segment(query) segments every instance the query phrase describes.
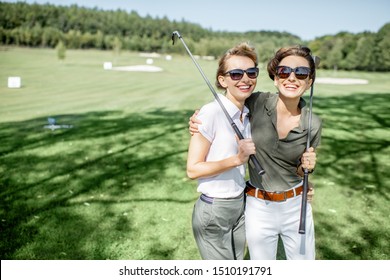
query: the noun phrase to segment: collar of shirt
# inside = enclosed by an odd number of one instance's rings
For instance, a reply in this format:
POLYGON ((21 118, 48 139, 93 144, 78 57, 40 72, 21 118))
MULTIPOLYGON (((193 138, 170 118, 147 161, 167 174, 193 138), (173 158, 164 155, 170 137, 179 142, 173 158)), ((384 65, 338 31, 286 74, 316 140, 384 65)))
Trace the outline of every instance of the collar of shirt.
POLYGON ((234 104, 225 96, 221 94, 218 94, 219 97, 221 101, 229 115, 232 119, 239 119, 241 114, 243 115, 243 119, 244 118, 248 115, 249 111, 249 109, 245 106, 244 105, 243 112, 240 111, 238 107, 234 104))
MULTIPOLYGON (((298 107, 301 109, 301 113, 300 124, 299 122, 300 127, 294 128, 293 130, 298 132, 302 132, 308 129, 308 117, 306 105, 306 101, 301 97, 299 101, 298 107)), ((276 112, 276 107, 278 99, 278 94, 270 94, 265 103, 265 107, 269 116, 274 112, 276 112)))

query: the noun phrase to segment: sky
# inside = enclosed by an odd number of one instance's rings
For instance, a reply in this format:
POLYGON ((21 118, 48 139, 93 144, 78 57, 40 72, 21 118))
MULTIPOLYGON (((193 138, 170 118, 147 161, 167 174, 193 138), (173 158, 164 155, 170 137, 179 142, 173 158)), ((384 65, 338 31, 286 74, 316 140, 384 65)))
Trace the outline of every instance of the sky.
POLYGON ((239 32, 252 31, 271 31, 288 32, 299 37, 304 40, 311 40, 324 35, 334 35, 340 32, 345 31, 352 33, 358 33, 366 31, 377 32, 385 24, 390 22, 390 0, 310 0, 255 0, 249 1, 227 0, 116 0, 10 0, 2 2, 22 2, 43 4, 48 3, 56 5, 67 5, 76 4, 83 7, 111 10, 121 9, 129 12, 136 11, 141 17, 148 16, 161 18, 165 16, 170 20, 191 22, 214 31, 235 31, 239 32))

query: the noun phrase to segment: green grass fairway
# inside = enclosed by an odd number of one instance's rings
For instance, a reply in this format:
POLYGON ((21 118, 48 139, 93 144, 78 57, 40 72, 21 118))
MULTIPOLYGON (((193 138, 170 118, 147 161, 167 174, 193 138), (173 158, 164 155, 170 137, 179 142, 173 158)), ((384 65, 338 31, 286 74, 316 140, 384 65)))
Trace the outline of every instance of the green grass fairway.
MULTIPOLYGON (((86 260, 127 259, 131 260, 174 259, 200 259, 192 234, 191 219, 193 204, 197 198, 196 183, 186 177, 185 169, 189 134, 187 129, 189 116, 204 103, 211 101, 213 97, 189 56, 176 56, 170 61, 163 56, 154 59, 154 65, 163 68, 163 72, 122 72, 103 69, 103 63, 110 60, 114 66, 144 65, 147 59, 136 53, 122 52, 118 57, 113 52, 68 50, 64 61, 59 61, 55 50, 12 48, 1 47, 0 52, 0 204, 0 244, 1 259, 57 259, 86 260), (45 129, 48 117, 55 117, 58 124, 69 125, 74 127, 54 130, 45 129), (7 89, 7 79, 11 76, 21 76, 22 89, 7 89)), ((318 154, 318 165, 311 179, 315 184, 314 216, 316 221, 317 259, 390 259, 389 175, 390 73, 327 72, 319 70, 318 77, 361 78, 369 80, 369 85, 315 85, 314 110, 324 121, 323 139, 318 154)), ((257 90, 275 91, 262 65, 257 90)), ((213 84, 217 62, 200 60, 200 64, 213 84)))

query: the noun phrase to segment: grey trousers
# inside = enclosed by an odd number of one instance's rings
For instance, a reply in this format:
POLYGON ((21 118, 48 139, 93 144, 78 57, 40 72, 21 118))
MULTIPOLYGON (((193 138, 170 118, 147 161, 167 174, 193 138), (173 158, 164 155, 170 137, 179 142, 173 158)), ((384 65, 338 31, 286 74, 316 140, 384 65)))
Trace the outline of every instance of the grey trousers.
POLYGON ((244 214, 245 210, 245 196, 243 194, 236 198, 223 199, 217 198, 211 198, 201 195, 195 204, 192 217, 192 224, 194 236, 202 259, 215 260, 242 260, 244 257, 245 245, 246 241, 245 234, 244 214))

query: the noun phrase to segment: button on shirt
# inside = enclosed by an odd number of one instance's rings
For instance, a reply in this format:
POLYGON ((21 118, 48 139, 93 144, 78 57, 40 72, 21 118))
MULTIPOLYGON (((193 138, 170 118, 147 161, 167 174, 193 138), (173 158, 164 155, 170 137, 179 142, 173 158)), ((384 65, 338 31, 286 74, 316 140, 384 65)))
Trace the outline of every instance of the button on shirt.
MULTIPOLYGON (((199 126, 199 131, 211 144, 209 151, 206 157, 205 161, 216 161, 224 159, 237 154, 238 152, 238 145, 234 131, 216 99, 214 101, 203 106, 197 116, 203 123, 199 126)), ((239 196, 243 192, 245 185, 245 165, 241 165, 214 176, 198 179, 198 191, 208 196, 218 198, 231 198, 239 196)), ((219 98, 236 125, 245 138, 249 137, 250 129, 249 119, 247 116, 249 111, 246 106, 242 112, 228 99, 224 95, 218 94, 219 98), (243 122, 240 121, 241 112, 243 122)))

